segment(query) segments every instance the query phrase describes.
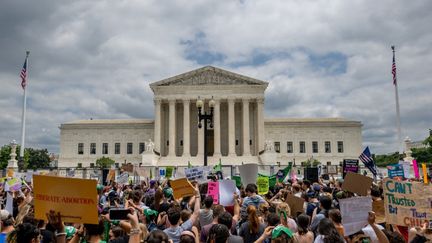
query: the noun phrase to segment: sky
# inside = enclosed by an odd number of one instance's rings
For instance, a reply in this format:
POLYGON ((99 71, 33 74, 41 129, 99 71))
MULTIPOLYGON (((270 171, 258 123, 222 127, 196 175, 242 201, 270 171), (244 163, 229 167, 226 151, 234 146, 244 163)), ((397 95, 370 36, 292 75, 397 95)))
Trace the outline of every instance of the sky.
POLYGON ((20 85, 19 73, 24 62, 26 50, 30 50, 27 107, 26 145, 35 148, 47 148, 50 152, 59 153, 59 124, 79 119, 136 118, 154 118, 153 97, 149 83, 205 66, 210 65, 269 82, 265 100, 265 117, 342 117, 363 122, 363 146, 370 146, 372 153, 382 154, 397 151, 397 143, 395 97, 391 71, 392 56, 391 45, 396 45, 396 60, 401 112, 402 138, 408 136, 413 140, 423 140, 432 126, 432 82, 430 73, 432 60, 432 0, 409 1, 342 0, 324 1, 276 0, 272 1, 196 0, 157 1, 153 0, 82 1, 46 0, 31 1, 13 0, 0 0, 0 147, 14 139, 20 142, 23 91, 20 85))

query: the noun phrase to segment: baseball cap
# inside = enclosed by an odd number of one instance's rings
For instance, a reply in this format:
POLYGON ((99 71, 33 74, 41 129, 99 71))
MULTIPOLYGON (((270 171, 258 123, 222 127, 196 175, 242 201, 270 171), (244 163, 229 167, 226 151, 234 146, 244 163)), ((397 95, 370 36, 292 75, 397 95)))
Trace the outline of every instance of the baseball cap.
POLYGON ((10 214, 8 211, 3 209, 4 210, 0 210, 0 215, 1 221, 5 220, 9 218, 10 214))

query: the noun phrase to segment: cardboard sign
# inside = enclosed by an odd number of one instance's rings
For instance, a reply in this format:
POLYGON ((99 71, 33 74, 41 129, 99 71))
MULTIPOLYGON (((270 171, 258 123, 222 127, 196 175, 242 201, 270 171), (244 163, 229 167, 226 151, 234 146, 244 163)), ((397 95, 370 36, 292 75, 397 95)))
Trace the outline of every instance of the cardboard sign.
POLYGON ((98 222, 96 181, 94 180, 47 176, 35 175, 33 176, 34 188, 34 200, 35 218, 40 219, 46 219, 46 214, 51 210, 55 210, 56 212, 60 212, 63 222, 97 224, 98 222))
POLYGON ((367 196, 373 181, 373 179, 369 177, 354 173, 350 172, 348 172, 346 176, 342 185, 342 189, 345 190, 355 193, 362 196, 367 196))
POLYGON ((388 172, 388 177, 394 179, 392 178, 398 177, 402 179, 404 178, 404 173, 403 166, 400 164, 393 164, 395 165, 391 165, 387 166, 388 172))
POLYGON ((336 165, 328 165, 327 168, 327 174, 334 175, 338 173, 338 166, 336 165))
POLYGON ((12 178, 14 175, 14 170, 11 168, 10 167, 7 171, 7 177, 8 177, 12 178))
POLYGON ((376 216, 376 223, 380 224, 385 222, 385 215, 384 200, 380 200, 378 201, 373 201, 372 204, 372 211, 374 211, 376 216))
POLYGON ((258 165, 256 164, 246 164, 238 166, 240 174, 242 184, 245 186, 246 186, 249 184, 255 184, 257 180, 258 174, 258 165))
POLYGON ((208 190, 207 194, 208 196, 212 196, 213 200, 213 204, 219 204, 219 183, 217 182, 208 182, 208 190))
POLYGON ((342 223, 344 227, 345 231, 345 236, 347 236, 355 233, 362 229, 366 225, 368 224, 368 212, 372 210, 372 199, 369 197, 351 197, 353 198, 340 199, 339 202, 342 219, 342 223))
POLYGON ((121 169, 125 172, 133 173, 134 169, 134 165, 130 163, 126 164, 123 164, 121 167, 121 169))
POLYGON ((303 213, 304 209, 304 199, 295 196, 291 194, 288 194, 285 201, 290 206, 291 212, 291 216, 295 218, 296 218, 298 213, 303 213))
POLYGON ((343 178, 345 178, 346 174, 349 172, 358 173, 359 171, 359 160, 355 159, 344 159, 343 162, 343 178))
POLYGON ((149 177, 151 168, 139 167, 134 169, 139 176, 147 178, 149 177))
POLYGON ((236 188, 235 181, 231 180, 221 180, 223 181, 219 181, 219 204, 225 206, 233 206, 234 204, 234 199, 233 195, 236 191, 236 188))
POLYGON ((123 173, 116 178, 116 181, 118 184, 125 185, 129 183, 129 174, 125 172, 123 173))
POLYGON ((174 180, 170 182, 171 186, 171 187, 173 190, 173 194, 175 199, 179 199, 188 196, 192 196, 195 194, 195 190, 192 185, 188 180, 187 178, 183 178, 175 180, 174 180))
POLYGON ((258 194, 263 195, 268 193, 269 187, 269 177, 258 177, 256 182, 258 190, 258 194))
POLYGON ((113 181, 115 177, 115 169, 110 169, 107 176, 106 181, 107 182, 113 181))
POLYGON ((165 177, 167 178, 171 178, 173 176, 174 168, 175 167, 168 166, 170 167, 166 167, 166 173, 165 177))
POLYGON ((426 185, 419 182, 399 181, 385 178, 383 182, 384 196, 384 201, 386 220, 387 224, 393 224, 411 227, 421 227, 424 222, 428 222, 428 228, 432 228, 432 201, 431 197, 432 193, 432 185, 426 185))

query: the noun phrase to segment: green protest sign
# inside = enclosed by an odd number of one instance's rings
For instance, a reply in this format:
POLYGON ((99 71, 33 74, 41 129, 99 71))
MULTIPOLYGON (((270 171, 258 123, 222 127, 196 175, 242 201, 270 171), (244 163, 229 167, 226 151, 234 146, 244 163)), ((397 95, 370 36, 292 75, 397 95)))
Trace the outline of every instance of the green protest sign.
POLYGON ((258 194, 263 195, 263 194, 267 194, 269 189, 269 177, 258 177, 257 180, 258 194))

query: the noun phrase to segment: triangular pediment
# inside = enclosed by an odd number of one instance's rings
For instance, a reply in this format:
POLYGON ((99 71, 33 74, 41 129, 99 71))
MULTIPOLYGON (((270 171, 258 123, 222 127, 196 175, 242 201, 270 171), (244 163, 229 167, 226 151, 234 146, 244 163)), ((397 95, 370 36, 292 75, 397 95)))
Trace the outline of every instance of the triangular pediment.
POLYGON ((267 82, 259 80, 238 74, 218 68, 211 66, 208 66, 201 68, 188 72, 169 78, 156 82, 150 84, 150 87, 165 86, 176 86, 217 85, 262 85, 266 86, 269 84, 267 82))

